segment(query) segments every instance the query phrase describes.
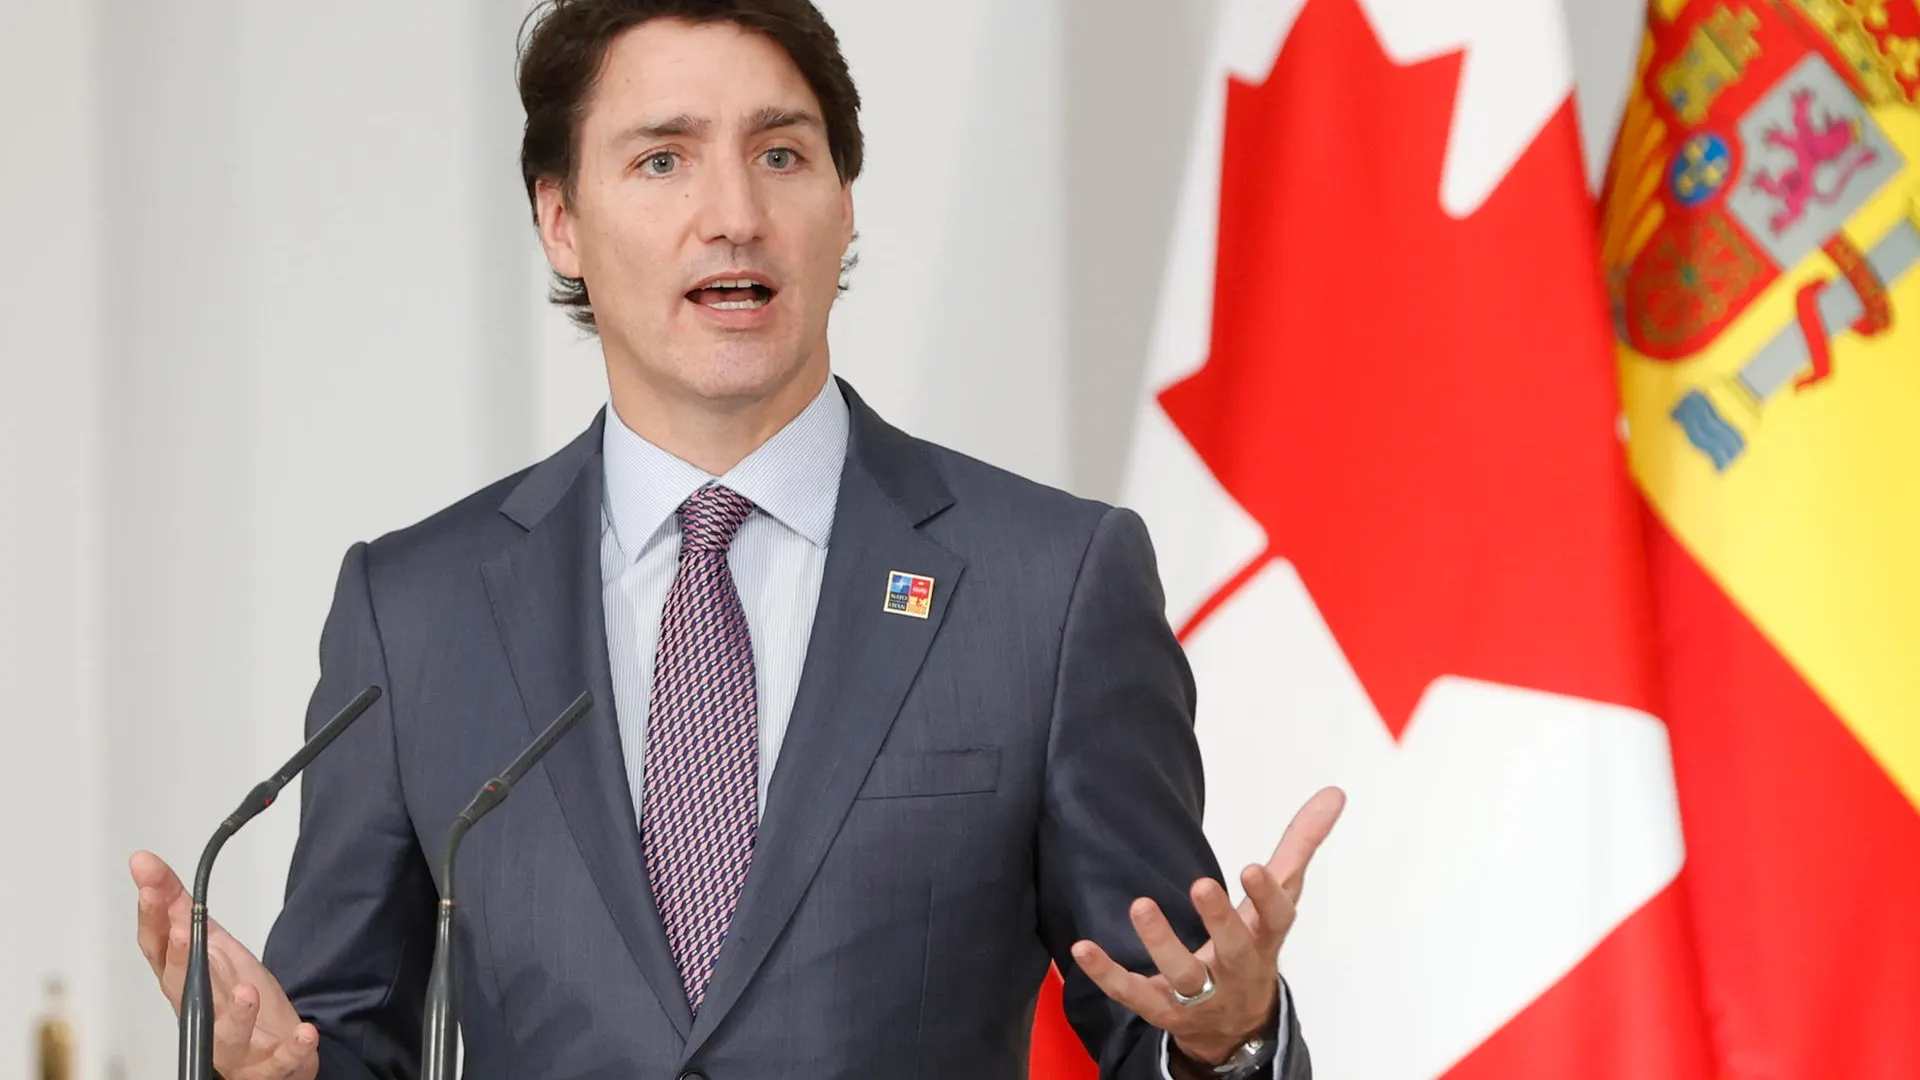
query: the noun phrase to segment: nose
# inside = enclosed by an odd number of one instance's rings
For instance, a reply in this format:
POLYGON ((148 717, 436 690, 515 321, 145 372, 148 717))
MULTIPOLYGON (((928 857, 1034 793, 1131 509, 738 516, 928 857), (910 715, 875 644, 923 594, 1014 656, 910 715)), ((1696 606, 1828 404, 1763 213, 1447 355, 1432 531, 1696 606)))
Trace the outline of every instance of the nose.
POLYGON ((703 201, 699 226, 702 239, 709 242, 726 241, 742 247, 761 238, 765 219, 764 203, 752 169, 747 162, 734 161, 707 170, 707 183, 703 185, 700 197, 703 201))

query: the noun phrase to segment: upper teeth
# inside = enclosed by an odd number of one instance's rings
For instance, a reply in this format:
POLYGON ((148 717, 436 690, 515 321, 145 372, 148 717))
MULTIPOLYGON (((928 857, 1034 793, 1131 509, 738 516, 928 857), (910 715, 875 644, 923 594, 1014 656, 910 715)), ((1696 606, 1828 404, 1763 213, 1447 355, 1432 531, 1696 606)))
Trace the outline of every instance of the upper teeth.
POLYGON ((748 288, 758 285, 757 281, 745 278, 738 279, 725 279, 712 282, 708 288, 748 288))

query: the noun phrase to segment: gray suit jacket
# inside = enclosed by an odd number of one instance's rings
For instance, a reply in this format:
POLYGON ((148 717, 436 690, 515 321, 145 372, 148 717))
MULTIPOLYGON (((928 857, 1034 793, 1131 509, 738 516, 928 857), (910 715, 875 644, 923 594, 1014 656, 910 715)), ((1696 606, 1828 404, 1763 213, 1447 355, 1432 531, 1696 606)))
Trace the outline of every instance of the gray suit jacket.
MULTIPOLYGON (((449 823, 472 795, 583 689, 596 707, 467 839, 457 873, 459 990, 468 1077, 478 1080, 666 1080, 695 1071, 716 1080, 776 1077, 1013 1080, 1024 1077, 1034 1001, 1050 959, 1068 973, 1068 1015, 1108 1078, 1156 1078, 1160 1036, 1081 976, 1067 949, 1088 936, 1136 970, 1150 966, 1126 918, 1136 895, 1158 899, 1191 945, 1206 937, 1184 894, 1192 880, 1220 873, 1201 831, 1202 773, 1193 732, 1193 679, 1167 623, 1149 539, 1137 516, 1056 492, 908 436, 883 422, 843 385, 851 410, 850 444, 808 657, 743 895, 699 1016, 691 1015, 650 894, 615 722, 601 596, 602 419, 556 455, 412 527, 348 551, 322 641, 309 730, 367 683, 387 693, 307 774, 285 904, 263 957, 322 1036, 322 1078, 414 1077, 437 896, 431 875, 449 823), (934 578, 932 615, 923 621, 882 611, 890 570, 934 578)), ((1311 1072, 1296 1028, 1286 1075, 1302 1080, 1311 1072)))

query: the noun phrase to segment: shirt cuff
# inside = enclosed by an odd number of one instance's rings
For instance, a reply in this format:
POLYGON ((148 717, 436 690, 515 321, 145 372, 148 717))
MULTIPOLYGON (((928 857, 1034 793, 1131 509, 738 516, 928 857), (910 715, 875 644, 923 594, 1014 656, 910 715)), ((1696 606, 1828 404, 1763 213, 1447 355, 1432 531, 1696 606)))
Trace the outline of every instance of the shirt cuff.
MULTIPOLYGON (((1280 995, 1277 1030, 1271 1075, 1277 1077, 1285 1075, 1284 1065, 1289 1047, 1289 1031, 1290 995, 1283 979, 1278 990, 1280 995)), ((1170 1069, 1171 1037, 1163 1030, 1159 1058, 1161 1080, 1173 1080, 1170 1069)))

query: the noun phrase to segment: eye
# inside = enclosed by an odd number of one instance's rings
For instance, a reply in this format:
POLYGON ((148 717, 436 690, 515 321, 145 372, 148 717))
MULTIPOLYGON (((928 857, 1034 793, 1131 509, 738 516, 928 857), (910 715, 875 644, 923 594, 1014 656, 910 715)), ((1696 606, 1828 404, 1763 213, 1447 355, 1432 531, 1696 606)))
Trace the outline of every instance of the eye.
POLYGON ((796 151, 789 148, 780 147, 769 150, 763 156, 769 166, 778 171, 787 171, 795 167, 799 161, 799 156, 796 151))
POLYGON ((659 151, 641 159, 640 166, 643 172, 649 175, 662 176, 670 174, 673 170, 678 160, 678 155, 671 151, 659 151))

